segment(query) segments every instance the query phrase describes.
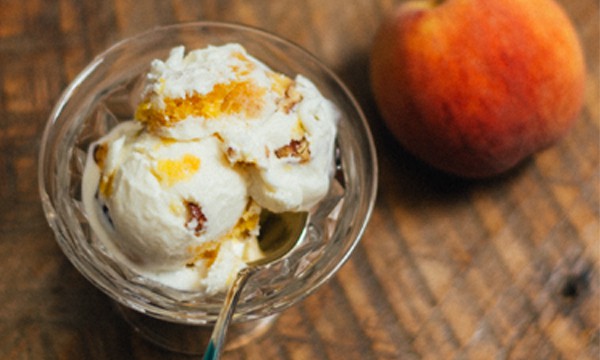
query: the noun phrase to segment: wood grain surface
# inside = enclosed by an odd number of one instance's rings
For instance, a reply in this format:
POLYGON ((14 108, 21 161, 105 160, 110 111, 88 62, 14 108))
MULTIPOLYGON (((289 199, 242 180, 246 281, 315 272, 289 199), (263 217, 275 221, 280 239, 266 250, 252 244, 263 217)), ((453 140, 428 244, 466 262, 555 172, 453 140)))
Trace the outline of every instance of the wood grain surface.
POLYGON ((472 182, 453 179, 431 170, 405 153, 383 127, 369 90, 367 71, 368 51, 377 25, 398 1, 376 0, 235 1, 231 0, 85 0, 0 0, 0 271, 0 359, 185 359, 189 357, 161 350, 137 336, 117 314, 108 299, 77 272, 58 248, 41 208, 36 177, 40 138, 51 108, 69 82, 96 55, 116 41, 159 25, 199 20, 233 21, 263 28, 304 46, 340 75, 362 105, 372 127, 379 155, 380 175, 379 195, 370 225, 349 263, 329 282, 297 306, 285 311, 268 335, 242 349, 226 354, 226 359, 595 359, 600 355, 599 102, 599 6, 597 0, 560 0, 574 23, 585 49, 588 72, 584 110, 573 131, 561 142, 535 156, 513 172, 492 180, 472 182))

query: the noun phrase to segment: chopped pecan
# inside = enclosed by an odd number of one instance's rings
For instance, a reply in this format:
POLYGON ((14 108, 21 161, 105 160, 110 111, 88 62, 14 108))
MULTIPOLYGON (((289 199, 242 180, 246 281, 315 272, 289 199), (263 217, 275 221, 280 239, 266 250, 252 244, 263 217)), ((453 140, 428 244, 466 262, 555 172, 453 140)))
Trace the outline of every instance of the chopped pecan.
POLYGON ((280 100, 278 104, 280 109, 287 115, 292 110, 295 105, 302 101, 303 97, 295 88, 295 82, 292 82, 287 88, 285 92, 284 97, 280 100))
POLYGON ((187 218, 185 223, 185 227, 189 229, 194 231, 194 236, 199 236, 203 232, 207 219, 202 210, 200 206, 196 203, 188 201, 184 201, 187 211, 187 218))
POLYGON ((305 137, 303 137, 299 140, 293 140, 287 145, 275 150, 275 155, 279 158, 290 157, 299 158, 301 164, 310 160, 310 153, 309 144, 305 137))

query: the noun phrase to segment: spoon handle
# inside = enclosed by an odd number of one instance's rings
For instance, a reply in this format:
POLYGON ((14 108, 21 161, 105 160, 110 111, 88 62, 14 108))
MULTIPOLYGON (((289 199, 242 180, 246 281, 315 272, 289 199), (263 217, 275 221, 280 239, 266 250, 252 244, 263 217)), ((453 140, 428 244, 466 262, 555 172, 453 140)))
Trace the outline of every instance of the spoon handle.
POLYGON ((216 360, 220 359, 222 353, 228 327, 233 315, 243 289, 247 281, 254 271, 253 267, 247 267, 239 271, 233 283, 227 292, 226 297, 212 332, 210 340, 204 355, 203 360, 216 360))

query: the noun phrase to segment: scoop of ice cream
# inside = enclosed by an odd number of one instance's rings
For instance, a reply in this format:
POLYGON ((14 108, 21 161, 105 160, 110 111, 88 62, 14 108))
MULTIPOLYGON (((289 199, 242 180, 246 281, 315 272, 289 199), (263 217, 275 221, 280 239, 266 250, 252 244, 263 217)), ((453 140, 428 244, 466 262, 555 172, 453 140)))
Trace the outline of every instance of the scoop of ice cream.
POLYGON ((119 248, 131 259, 142 266, 156 270, 166 270, 181 266, 190 261, 201 246, 225 236, 236 224, 246 209, 249 200, 245 177, 229 166, 220 151, 218 138, 210 137, 199 140, 180 142, 164 139, 143 131, 140 123, 128 122, 116 129, 98 143, 96 150, 96 160, 101 166, 101 176, 98 196, 101 202, 107 207, 119 248))
POLYGON ((251 137, 238 133, 224 131, 222 135, 228 148, 234 150, 229 152, 229 160, 233 162, 249 159, 255 160, 248 168, 250 179, 249 195, 264 207, 276 212, 308 210, 324 197, 328 190, 331 177, 334 168, 333 163, 334 142, 336 131, 336 122, 338 114, 332 104, 322 97, 314 85, 300 75, 294 82, 291 89, 297 98, 297 102, 289 112, 279 110, 262 121, 262 126, 251 130, 251 137), (254 146, 257 140, 265 151, 260 152, 261 146, 254 146))
POLYGON ((137 111, 138 119, 160 136, 180 140, 216 136, 220 141, 220 147, 232 165, 241 165, 249 175, 250 182, 249 193, 262 206, 274 212, 307 210, 326 194, 331 176, 334 144, 338 114, 333 104, 322 96, 314 84, 300 74, 293 79, 271 70, 264 64, 247 54, 244 48, 236 44, 230 44, 225 46, 194 50, 185 55, 182 47, 174 48, 166 61, 153 61, 145 93, 145 99, 137 111))

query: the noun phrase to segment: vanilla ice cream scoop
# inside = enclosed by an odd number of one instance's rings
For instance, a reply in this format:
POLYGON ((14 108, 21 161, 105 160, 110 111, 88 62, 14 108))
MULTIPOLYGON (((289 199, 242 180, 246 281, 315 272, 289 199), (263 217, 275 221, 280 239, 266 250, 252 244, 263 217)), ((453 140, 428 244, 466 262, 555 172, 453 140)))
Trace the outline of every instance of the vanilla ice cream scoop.
POLYGON ((333 104, 323 97, 313 83, 301 75, 291 78, 273 71, 250 55, 237 43, 185 52, 183 47, 174 48, 167 59, 152 62, 140 103, 132 121, 122 123, 92 145, 83 180, 84 202, 92 227, 115 256, 143 275, 174 288, 212 293, 223 290, 246 264, 262 256, 258 243, 260 211, 265 208, 273 212, 307 211, 326 195, 333 172, 333 155, 338 113, 333 104))
POLYGON ((273 71, 261 62, 251 56, 239 44, 230 44, 220 47, 211 47, 192 51, 185 55, 183 47, 174 48, 166 61, 154 60, 149 76, 149 84, 146 88, 144 102, 139 106, 138 118, 154 132, 164 137, 182 140, 216 136, 221 140, 220 145, 232 166, 241 165, 250 176, 249 194, 263 206, 274 212, 308 210, 326 194, 333 169, 333 153, 337 122, 339 115, 334 105, 320 94, 316 86, 305 77, 298 75, 293 79, 273 71))
POLYGON ((192 258, 197 247, 227 234, 236 224, 242 215, 249 201, 245 177, 231 168, 221 155, 217 139, 212 137, 186 142, 169 141, 142 131, 139 123, 130 122, 123 124, 96 146, 96 161, 103 165, 98 197, 110 209, 109 216, 119 240, 118 245, 121 250, 141 265, 158 270, 170 269, 179 266, 192 258))

